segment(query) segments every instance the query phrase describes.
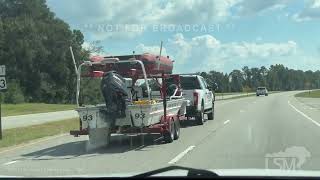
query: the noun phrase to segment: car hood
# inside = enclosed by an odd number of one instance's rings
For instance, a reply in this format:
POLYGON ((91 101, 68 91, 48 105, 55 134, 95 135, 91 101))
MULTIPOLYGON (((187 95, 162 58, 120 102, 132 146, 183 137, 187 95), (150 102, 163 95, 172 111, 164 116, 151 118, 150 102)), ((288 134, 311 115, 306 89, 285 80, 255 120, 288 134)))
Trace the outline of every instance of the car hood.
MULTIPOLYGON (((212 171, 220 176, 260 176, 264 177, 269 176, 292 177, 320 177, 320 171, 302 170, 291 170, 271 169, 213 169, 208 171, 212 171)), ((122 173, 100 174, 96 174, 78 175, 56 176, 49 176, 52 177, 129 177, 144 173, 146 172, 140 172, 138 173, 122 173)), ((174 170, 170 171, 155 175, 155 177, 162 176, 171 176, 186 177, 187 175, 187 171, 185 170, 174 170)), ((18 176, 0 176, 1 177, 20 177, 18 176)))

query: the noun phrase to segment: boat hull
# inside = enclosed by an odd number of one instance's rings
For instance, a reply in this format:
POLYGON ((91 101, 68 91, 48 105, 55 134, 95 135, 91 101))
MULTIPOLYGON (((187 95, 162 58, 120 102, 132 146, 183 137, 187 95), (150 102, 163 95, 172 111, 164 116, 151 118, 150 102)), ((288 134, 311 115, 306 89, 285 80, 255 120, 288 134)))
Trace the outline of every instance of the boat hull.
MULTIPOLYGON (((131 114, 132 118, 132 126, 137 127, 142 127, 149 126, 155 124, 160 123, 162 116, 163 118, 164 112, 163 104, 164 103, 161 102, 153 104, 135 105, 129 105, 128 108, 131 114)), ((185 101, 184 99, 176 99, 174 100, 167 101, 167 114, 170 115, 178 114, 179 110, 183 113, 185 101)))

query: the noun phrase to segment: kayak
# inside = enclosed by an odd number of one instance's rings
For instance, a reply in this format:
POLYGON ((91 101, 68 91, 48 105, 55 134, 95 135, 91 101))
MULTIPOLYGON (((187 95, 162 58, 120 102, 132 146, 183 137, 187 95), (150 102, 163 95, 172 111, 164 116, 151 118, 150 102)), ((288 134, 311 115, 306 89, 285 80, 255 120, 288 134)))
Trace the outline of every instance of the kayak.
MULTIPOLYGON (((143 53, 145 54, 136 55, 132 55, 112 56, 103 57, 101 56, 94 56, 90 58, 91 63, 92 62, 99 62, 105 60, 103 59, 112 58, 118 58, 120 62, 122 61, 139 60, 143 63, 145 68, 146 74, 151 75, 157 75, 163 73, 168 74, 172 74, 173 66, 173 62, 169 57, 161 56, 159 59, 159 56, 153 54, 147 53, 143 53)), ((127 66, 129 65, 125 63, 119 63, 115 64, 111 63, 112 64, 106 64, 102 66, 97 64, 92 66, 91 68, 92 72, 94 71, 98 72, 99 71, 107 72, 112 70, 116 70, 118 72, 122 75, 126 76, 126 74, 130 72, 131 74, 132 70, 136 70, 137 75, 142 75, 142 70, 140 65, 139 64, 127 66)))

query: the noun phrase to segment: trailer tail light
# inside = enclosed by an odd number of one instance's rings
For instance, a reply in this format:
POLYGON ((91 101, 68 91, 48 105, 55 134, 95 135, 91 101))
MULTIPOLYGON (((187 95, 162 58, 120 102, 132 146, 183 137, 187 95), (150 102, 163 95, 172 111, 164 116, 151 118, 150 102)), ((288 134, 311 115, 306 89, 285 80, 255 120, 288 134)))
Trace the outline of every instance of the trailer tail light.
POLYGON ((197 106, 198 105, 198 101, 199 95, 197 92, 194 92, 193 95, 194 99, 193 97, 194 101, 194 106, 197 106))

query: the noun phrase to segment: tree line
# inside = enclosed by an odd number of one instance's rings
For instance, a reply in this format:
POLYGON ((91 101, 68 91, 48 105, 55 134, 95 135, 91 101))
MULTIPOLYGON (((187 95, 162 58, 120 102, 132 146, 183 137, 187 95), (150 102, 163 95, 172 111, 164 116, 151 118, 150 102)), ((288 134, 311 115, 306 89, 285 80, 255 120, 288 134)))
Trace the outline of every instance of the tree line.
POLYGON ((8 91, 4 93, 3 102, 8 103, 33 102, 60 103, 74 103, 75 85, 75 72, 68 46, 72 46, 75 56, 79 64, 79 60, 88 57, 89 53, 81 48, 84 41, 84 35, 78 30, 72 30, 67 23, 56 17, 49 9, 46 4, 45 0, 0 0, 0 65, 6 65, 6 77, 8 84, 8 91))
POLYGON ((229 73, 224 73, 215 71, 205 72, 200 73, 206 80, 210 85, 217 83, 218 87, 217 92, 248 92, 256 90, 256 88, 260 86, 264 86, 273 91, 286 91, 297 90, 316 89, 320 88, 320 70, 314 72, 310 70, 306 71, 290 69, 281 64, 277 64, 275 65, 271 65, 268 69, 264 66, 257 68, 258 67, 250 68, 247 66, 245 66, 241 69, 236 69, 229 73))
MULTIPOLYGON (((8 91, 2 94, 1 102, 10 103, 32 102, 55 103, 75 103, 76 80, 76 76, 69 48, 72 45, 74 53, 78 65, 83 60, 88 58, 91 52, 101 52, 103 48, 96 41, 91 44, 92 47, 86 50, 81 47, 84 42, 84 37, 80 30, 71 29, 69 25, 54 15, 47 6, 45 0, 0 0, 0 65, 6 65, 6 76, 8 84, 8 91)), ((278 64, 269 67, 253 68, 243 67, 242 69, 234 70, 230 73, 225 73, 214 71, 200 73, 202 74, 210 85, 217 83, 219 87, 217 92, 234 92, 249 91, 253 90, 259 86, 265 86, 272 90, 292 90, 316 88, 320 88, 320 71, 313 72, 290 69, 282 65, 278 64)), ((98 103, 97 97, 101 95, 98 82, 89 79, 82 82, 84 95, 79 96, 82 99, 94 103, 98 103)))

